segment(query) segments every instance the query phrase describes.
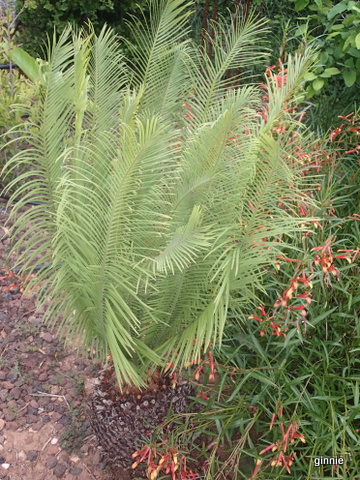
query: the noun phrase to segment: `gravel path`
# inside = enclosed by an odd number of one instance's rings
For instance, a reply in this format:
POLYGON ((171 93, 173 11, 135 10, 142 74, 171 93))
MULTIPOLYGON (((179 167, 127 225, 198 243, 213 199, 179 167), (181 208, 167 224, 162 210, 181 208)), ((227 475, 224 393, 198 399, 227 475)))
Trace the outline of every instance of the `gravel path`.
POLYGON ((75 480, 109 480, 110 476, 102 471, 101 453, 97 446, 86 417, 87 400, 92 381, 98 369, 89 363, 85 363, 72 351, 66 350, 55 334, 47 329, 43 322, 43 310, 36 310, 36 296, 25 296, 20 290, 17 278, 4 271, 5 259, 9 249, 10 241, 4 228, 6 214, 1 210, 0 217, 0 299, 0 479, 9 480, 52 480, 56 479, 75 480))

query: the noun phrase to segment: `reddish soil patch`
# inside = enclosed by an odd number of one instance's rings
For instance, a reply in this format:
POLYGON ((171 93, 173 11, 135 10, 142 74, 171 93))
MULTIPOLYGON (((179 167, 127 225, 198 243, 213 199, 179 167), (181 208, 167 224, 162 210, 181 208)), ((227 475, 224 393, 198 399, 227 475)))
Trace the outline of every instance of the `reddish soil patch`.
POLYGON ((2 208, 5 204, 0 203, 0 377, 0 479, 9 480, 54 480, 60 478, 66 480, 110 480, 110 475, 102 470, 101 452, 98 447, 86 417, 87 402, 92 380, 96 376, 97 368, 77 356, 75 352, 64 348, 62 344, 43 322, 43 310, 36 310, 36 297, 22 294, 19 287, 10 285, 18 283, 16 277, 11 276, 6 270, 10 266, 4 262, 8 254, 11 240, 4 226, 7 216, 2 208))

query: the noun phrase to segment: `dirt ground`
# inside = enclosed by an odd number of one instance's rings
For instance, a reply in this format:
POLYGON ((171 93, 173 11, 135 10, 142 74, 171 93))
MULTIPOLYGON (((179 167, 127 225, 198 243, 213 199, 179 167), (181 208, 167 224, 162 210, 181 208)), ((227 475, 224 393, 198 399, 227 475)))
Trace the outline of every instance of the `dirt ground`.
POLYGON ((43 322, 43 310, 36 310, 36 295, 26 296, 20 291, 19 280, 8 271, 10 265, 5 264, 5 259, 9 251, 11 240, 4 225, 7 218, 4 203, 0 203, 0 480, 110 480, 110 474, 105 471, 100 452, 86 418, 88 396, 91 390, 91 384, 99 368, 84 360, 74 351, 66 349, 53 332, 49 330, 43 322))

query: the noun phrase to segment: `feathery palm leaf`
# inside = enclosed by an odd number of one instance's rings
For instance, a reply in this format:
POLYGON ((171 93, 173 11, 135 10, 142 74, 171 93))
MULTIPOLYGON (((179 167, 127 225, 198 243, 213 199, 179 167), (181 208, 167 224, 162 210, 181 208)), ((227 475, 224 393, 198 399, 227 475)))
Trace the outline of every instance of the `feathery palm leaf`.
POLYGON ((228 89, 227 70, 263 60, 263 56, 256 46, 263 23, 251 20, 234 24, 228 29, 218 26, 213 41, 214 61, 184 38, 188 4, 180 0, 162 0, 151 3, 151 24, 134 23, 138 38, 135 73, 130 71, 117 49, 116 38, 106 27, 97 37, 95 33, 73 32, 69 26, 49 54, 47 73, 43 76, 39 103, 32 111, 33 122, 24 127, 23 137, 33 146, 9 161, 7 169, 11 170, 20 162, 33 168, 19 179, 16 195, 24 198, 12 212, 13 218, 30 196, 44 203, 22 213, 15 223, 15 234, 28 226, 15 247, 27 246, 20 260, 24 272, 31 273, 35 262, 52 263, 53 269, 41 271, 29 286, 41 281, 43 298, 52 297, 47 312, 49 321, 55 323, 62 313, 61 331, 69 339, 77 337, 84 352, 93 351, 102 359, 111 351, 120 384, 131 382, 142 386, 148 365, 162 365, 170 355, 180 364, 199 358, 204 348, 220 340, 229 312, 238 312, 243 304, 256 298, 265 266, 274 261, 281 250, 280 235, 296 233, 304 222, 277 206, 280 200, 292 209, 301 192, 301 178, 294 162, 288 161, 296 154, 292 144, 278 138, 273 129, 281 115, 287 120, 289 136, 298 124, 284 110, 284 102, 294 95, 307 70, 311 54, 289 61, 287 86, 267 85, 270 98, 266 121, 261 116, 261 90, 254 85, 228 89))

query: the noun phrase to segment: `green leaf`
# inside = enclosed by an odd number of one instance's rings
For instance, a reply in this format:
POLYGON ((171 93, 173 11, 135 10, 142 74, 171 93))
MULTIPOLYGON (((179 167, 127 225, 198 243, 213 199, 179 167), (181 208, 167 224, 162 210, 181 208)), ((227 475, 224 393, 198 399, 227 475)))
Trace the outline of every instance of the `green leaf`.
POLYGON ((358 33, 355 38, 355 42, 356 48, 360 50, 360 33, 358 33))
POLYGON ((16 47, 12 53, 12 59, 29 79, 35 82, 41 76, 41 72, 40 67, 36 60, 20 47, 16 47))
POLYGON ((312 81, 316 79, 317 77, 313 72, 309 72, 309 73, 305 75, 304 80, 308 81, 312 81))
POLYGON ((355 83, 357 75, 355 70, 347 70, 342 73, 344 80, 347 87, 350 87, 355 83))
POLYGON ((340 74, 341 73, 339 69, 336 67, 332 67, 325 69, 325 70, 321 75, 321 77, 325 78, 329 78, 334 75, 340 74))
POLYGON ((295 7, 295 11, 298 12, 302 10, 307 7, 308 3, 309 5, 309 0, 296 0, 295 7))
POLYGON ((347 6, 345 3, 341 2, 331 8, 327 14, 327 16, 328 20, 332 20, 335 16, 341 13, 346 10, 347 10, 347 6))
POLYGON ((321 78, 317 78, 313 81, 312 85, 315 91, 319 91, 323 86, 324 84, 324 80, 321 78))

